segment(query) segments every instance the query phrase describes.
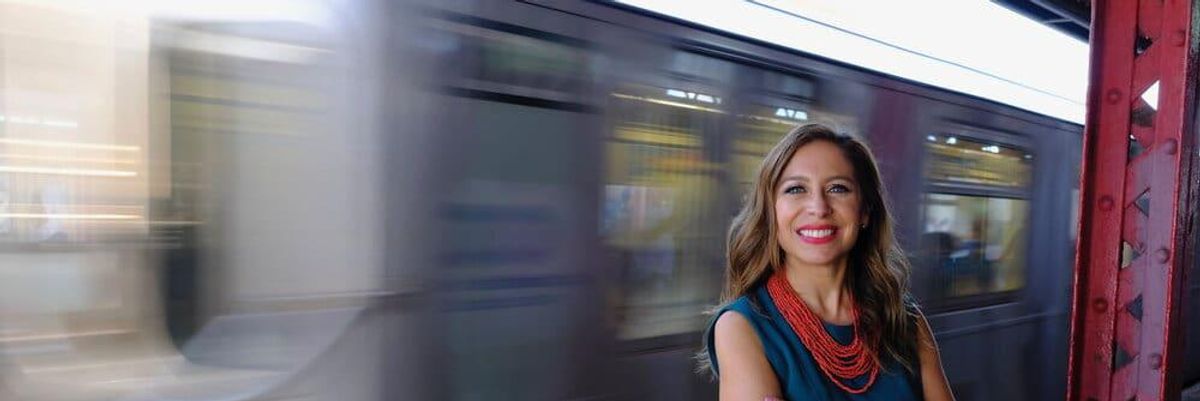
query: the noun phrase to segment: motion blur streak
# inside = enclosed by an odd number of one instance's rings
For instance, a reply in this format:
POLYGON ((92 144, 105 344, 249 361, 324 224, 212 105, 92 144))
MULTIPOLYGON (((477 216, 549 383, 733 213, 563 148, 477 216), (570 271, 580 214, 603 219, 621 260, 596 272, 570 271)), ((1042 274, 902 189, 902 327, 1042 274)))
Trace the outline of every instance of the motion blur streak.
POLYGON ((381 382, 389 379, 415 399, 423 398, 400 370, 384 376, 382 355, 401 356, 414 341, 404 339, 395 316, 380 305, 398 297, 386 278, 377 97, 384 85, 377 78, 371 5, 365 2, 1 1, 0 6, 0 272, 0 400, 384 400, 381 382))
MULTIPOLYGON (((716 385, 694 360, 723 278, 724 236, 767 150, 794 125, 816 121, 867 141, 879 159, 899 237, 914 266, 911 285, 936 334, 950 382, 960 400, 1058 400, 1065 391, 1067 333, 1082 128, 1047 109, 1023 109, 814 55, 612 2, 453 0, 0 0, 0 400, 514 400, 716 400, 716 385)), ((788 33, 793 15, 740 22, 788 33)), ((709 0, 702 3, 772 12, 758 2, 709 0)), ((837 0, 787 2, 789 12, 837 0)), ((1187 367, 1186 379, 1200 378, 1200 362, 1187 367)), ((1200 361, 1194 338, 1185 360, 1200 361)))

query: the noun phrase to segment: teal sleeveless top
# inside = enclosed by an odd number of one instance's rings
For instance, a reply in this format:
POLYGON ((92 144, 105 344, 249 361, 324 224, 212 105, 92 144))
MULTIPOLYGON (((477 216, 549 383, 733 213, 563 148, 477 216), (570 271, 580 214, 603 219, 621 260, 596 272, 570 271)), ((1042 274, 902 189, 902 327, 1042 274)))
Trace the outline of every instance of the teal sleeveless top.
MULTIPOLYGON (((897 362, 885 363, 872 387, 862 394, 850 394, 838 387, 825 376, 809 352, 785 320, 771 299, 765 285, 759 285, 748 294, 719 309, 710 323, 705 336, 709 360, 714 374, 719 375, 719 367, 714 344, 713 326, 720 315, 728 311, 734 311, 744 316, 755 330, 763 346, 767 359, 779 381, 784 398, 788 401, 863 401, 871 400, 914 401, 923 399, 919 374, 910 374, 897 362)), ((853 340, 853 326, 844 326, 825 323, 825 328, 836 341, 846 344, 853 340)), ((845 383, 854 388, 860 388, 868 380, 865 375, 845 383)))

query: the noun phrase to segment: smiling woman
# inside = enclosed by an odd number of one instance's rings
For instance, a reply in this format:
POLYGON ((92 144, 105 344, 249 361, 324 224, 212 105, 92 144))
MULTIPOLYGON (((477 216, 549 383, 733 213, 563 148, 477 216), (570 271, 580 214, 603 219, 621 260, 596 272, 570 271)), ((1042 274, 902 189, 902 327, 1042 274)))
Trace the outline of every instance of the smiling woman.
POLYGON ((815 123, 794 128, 768 153, 760 168, 753 192, 729 231, 724 305, 718 311, 707 336, 708 359, 714 372, 719 374, 721 400, 755 400, 781 396, 787 399, 845 400, 855 394, 868 399, 909 400, 952 400, 929 327, 908 293, 908 267, 895 241, 881 181, 873 156, 863 142, 815 123))

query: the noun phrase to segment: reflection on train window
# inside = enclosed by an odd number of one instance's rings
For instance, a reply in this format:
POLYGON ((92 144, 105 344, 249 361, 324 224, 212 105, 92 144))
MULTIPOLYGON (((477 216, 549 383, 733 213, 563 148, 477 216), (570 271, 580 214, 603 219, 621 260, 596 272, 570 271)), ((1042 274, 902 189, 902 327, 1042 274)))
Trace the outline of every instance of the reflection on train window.
POLYGON ((798 124, 802 124, 809 121, 809 112, 807 108, 774 106, 755 104, 750 106, 747 113, 738 115, 739 135, 733 140, 733 153, 731 157, 733 168, 733 178, 736 182, 740 197, 746 197, 752 189, 760 163, 764 157, 784 135, 798 124))
POLYGON ((717 173, 720 166, 711 160, 710 149, 723 113, 721 97, 708 91, 627 85, 612 94, 613 132, 607 142, 605 194, 602 227, 607 242, 617 253, 621 293, 618 307, 620 321, 619 336, 624 339, 645 338, 698 331, 704 323, 703 311, 717 300, 721 275, 721 230, 711 229, 723 224, 717 213, 717 173))
POLYGON ((930 158, 928 178, 933 181, 940 181, 951 184, 972 184, 1011 189, 1027 188, 1029 184, 1032 155, 1015 148, 952 135, 928 135, 926 139, 930 158))
POLYGON ((934 269, 935 292, 942 297, 956 297, 1014 290, 1023 286, 1026 249, 1028 202, 1020 199, 929 193, 925 199, 925 223, 922 238, 921 256, 925 267, 934 269))

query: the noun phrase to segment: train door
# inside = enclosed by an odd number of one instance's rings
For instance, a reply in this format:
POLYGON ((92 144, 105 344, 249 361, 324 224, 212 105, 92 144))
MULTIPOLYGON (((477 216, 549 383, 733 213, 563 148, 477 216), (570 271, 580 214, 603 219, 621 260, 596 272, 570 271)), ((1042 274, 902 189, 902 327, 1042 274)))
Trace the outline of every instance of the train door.
POLYGON ((701 332, 709 319, 705 312, 716 304, 723 272, 723 228, 728 224, 723 207, 723 179, 722 132, 728 132, 731 111, 730 84, 734 79, 735 64, 677 48, 640 46, 629 51, 642 53, 620 61, 625 67, 608 95, 608 132, 604 149, 604 173, 601 233, 614 261, 611 267, 618 291, 613 300, 616 322, 616 336, 623 351, 621 366, 630 366, 620 378, 633 384, 635 396, 659 399, 693 399, 701 395, 685 393, 695 388, 694 359, 701 332), (685 389, 683 393, 664 389, 685 389))
POLYGON ((147 93, 144 66, 137 65, 147 59, 146 20, 66 11, 48 5, 6 3, 0 6, 0 39, 5 43, 0 58, 3 98, 0 108, 0 225, 0 351, 0 398, 53 399, 120 394, 131 389, 96 384, 107 372, 94 366, 134 355, 148 359, 170 355, 170 347, 155 326, 154 294, 144 283, 152 278, 141 246, 147 233, 146 217, 150 164, 146 153, 151 138, 145 123, 148 113, 146 99, 124 96, 114 88, 147 93))
POLYGON ((1000 375, 1019 380, 1023 367, 1032 362, 1013 355, 1028 355, 1029 352, 994 354, 1003 349, 1030 349, 1033 322, 1020 318, 1025 311, 1013 302, 1026 284, 1030 230, 1034 155, 1032 145, 1019 137, 967 127, 952 127, 925 135, 923 139, 926 153, 925 176, 927 183, 923 197, 919 245, 913 267, 926 279, 923 301, 932 324, 942 329, 938 336, 949 378, 957 396, 964 399, 1009 399, 1026 398, 1027 384, 991 388, 988 379, 1000 375))
MULTIPOLYGON (((0 59, 5 103, 0 122, 0 190, 8 201, 0 205, 0 261, 4 299, 0 301, 0 398, 64 400, 134 399, 299 399, 333 394, 356 399, 376 397, 374 332, 361 316, 378 291, 381 253, 378 240, 375 155, 362 150, 375 148, 369 100, 353 87, 358 67, 346 54, 357 43, 333 17, 322 22, 258 23, 251 17, 229 21, 206 15, 206 23, 185 23, 188 13, 163 17, 147 10, 69 2, 0 4, 0 34, 6 44, 0 59), (336 364, 340 376, 336 384, 326 380, 336 364)), ((360 15, 362 3, 344 3, 336 10, 310 10, 319 14, 360 15)))
POLYGON ((589 391, 587 381, 604 377, 596 341, 602 330, 595 250, 599 133, 603 124, 593 92, 602 56, 586 34, 586 24, 571 23, 559 14, 519 4, 482 3, 469 8, 421 9, 419 44, 429 48, 438 73, 426 88, 435 106, 429 118, 434 135, 428 149, 434 160, 421 172, 432 180, 421 189, 429 191, 433 217, 424 233, 430 236, 434 260, 429 267, 417 268, 420 280, 428 284, 435 310, 429 329, 440 334, 428 363, 440 373, 433 384, 440 399, 545 400, 582 397, 589 391))

